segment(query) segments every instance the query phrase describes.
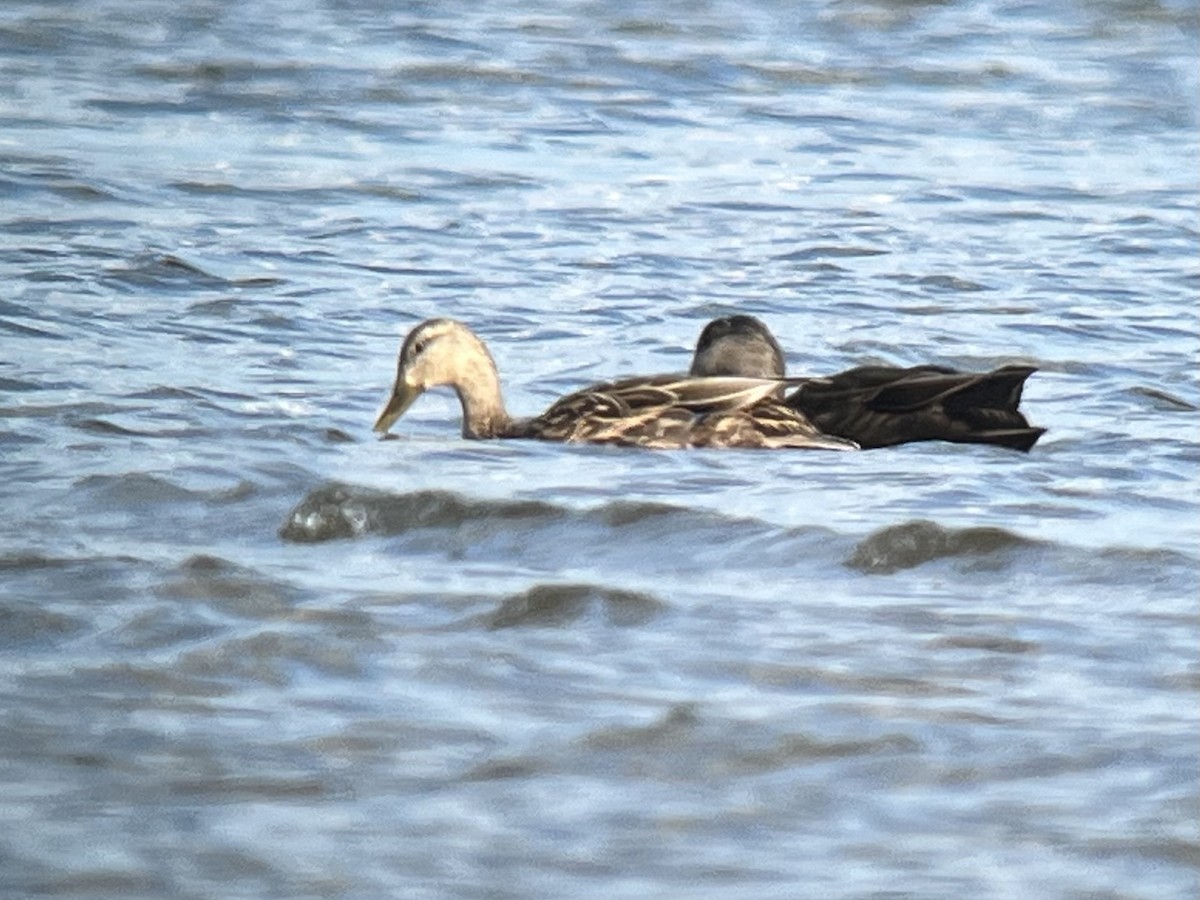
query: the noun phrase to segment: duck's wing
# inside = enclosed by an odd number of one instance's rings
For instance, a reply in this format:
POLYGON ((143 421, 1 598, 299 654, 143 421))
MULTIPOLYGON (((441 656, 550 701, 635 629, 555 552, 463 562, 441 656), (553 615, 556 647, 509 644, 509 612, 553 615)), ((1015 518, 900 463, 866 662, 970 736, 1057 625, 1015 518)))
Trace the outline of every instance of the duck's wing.
POLYGON ((524 436, 560 442, 597 443, 660 448, 681 448, 689 445, 688 435, 695 417, 695 412, 669 403, 671 395, 645 385, 639 389, 613 390, 614 385, 597 385, 563 397, 539 416, 524 424, 524 436))
POLYGON ((822 430, 856 440, 864 447, 878 447, 914 441, 941 440, 965 443, 987 443, 1028 451, 1045 431, 1031 426, 1018 409, 1024 382, 1037 368, 1012 364, 986 373, 963 373, 941 367, 923 366, 910 368, 864 367, 804 383, 787 398, 787 403, 810 417, 822 430))
POLYGON ((750 408, 781 393, 785 386, 798 383, 798 379, 786 379, 657 375, 624 379, 592 386, 561 398, 542 414, 524 425, 525 436, 558 441, 619 444, 661 448, 675 448, 695 445, 694 427, 701 416, 750 408))
POLYGON ((951 390, 943 401, 949 410, 968 415, 970 410, 984 410, 1017 413, 1026 380, 1037 370, 1035 366, 1009 365, 964 379, 962 383, 951 390))
POLYGON ((1016 413, 1025 380, 1037 369, 1026 366, 1007 366, 987 373, 914 373, 910 370, 874 393, 868 401, 873 409, 882 412, 910 412, 941 404, 951 411, 965 411, 976 408, 1016 413))
POLYGON ((796 448, 801 449, 857 450, 860 446, 852 440, 822 433, 804 414, 774 398, 761 401, 753 406, 706 414, 700 417, 693 428, 692 439, 693 446, 762 449, 796 448))
POLYGON ((909 367, 901 367, 882 365, 867 365, 855 367, 833 375, 810 379, 829 392, 839 391, 858 392, 885 389, 899 384, 936 376, 958 376, 964 373, 948 367, 928 364, 909 367))
POLYGON ((786 387, 802 383, 802 379, 723 376, 657 375, 625 379, 589 389, 606 393, 617 398, 635 408, 658 405, 683 408, 699 413, 731 410, 753 405, 767 398, 781 396, 786 387))

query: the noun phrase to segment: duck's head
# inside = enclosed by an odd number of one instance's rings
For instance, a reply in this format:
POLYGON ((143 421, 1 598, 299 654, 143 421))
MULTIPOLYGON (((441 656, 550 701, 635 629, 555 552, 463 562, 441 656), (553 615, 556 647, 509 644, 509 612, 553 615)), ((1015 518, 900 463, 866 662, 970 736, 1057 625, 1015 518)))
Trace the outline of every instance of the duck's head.
POLYGON ((697 342, 690 373, 697 376, 729 376, 759 378, 783 377, 785 373, 785 361, 783 351, 766 325, 753 316, 740 314, 713 319, 705 326, 697 342))
POLYGON ((387 432, 421 394, 427 389, 445 385, 453 386, 464 400, 477 390, 492 390, 497 380, 495 364, 483 343, 466 325, 452 319, 437 318, 427 320, 414 328, 405 338, 399 354, 396 379, 390 398, 374 424, 374 430, 382 434, 387 432))

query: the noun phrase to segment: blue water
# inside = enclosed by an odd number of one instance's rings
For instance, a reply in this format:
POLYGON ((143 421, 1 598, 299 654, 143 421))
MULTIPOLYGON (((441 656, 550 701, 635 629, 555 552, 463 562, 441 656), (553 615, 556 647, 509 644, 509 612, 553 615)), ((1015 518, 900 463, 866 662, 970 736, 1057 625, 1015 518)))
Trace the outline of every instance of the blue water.
POLYGON ((0 8, 0 745, 0 896, 336 898, 1194 897, 1200 889, 1200 634, 1200 312, 1200 10, 1194 2, 969 2, 417 4, 13 1, 0 8), (794 373, 832 373, 858 364, 1036 365, 1022 408, 1047 434, 1028 456, 978 445, 918 444, 861 453, 654 452, 461 439, 453 393, 426 394, 383 442, 371 435, 406 330, 430 315, 458 316, 489 342, 512 411, 531 415, 578 386, 624 374, 685 370, 702 324, 730 311, 760 315, 779 335, 794 373))

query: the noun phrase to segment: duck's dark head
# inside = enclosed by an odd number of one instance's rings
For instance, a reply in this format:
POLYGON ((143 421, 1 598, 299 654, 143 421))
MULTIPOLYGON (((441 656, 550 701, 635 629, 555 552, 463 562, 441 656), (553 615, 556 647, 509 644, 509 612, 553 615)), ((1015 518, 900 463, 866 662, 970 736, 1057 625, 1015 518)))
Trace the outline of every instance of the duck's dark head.
POLYGON ((785 373, 785 361, 783 351, 769 329, 757 317, 741 314, 712 319, 700 333, 689 374, 700 376, 730 376, 763 378, 783 377, 785 373))

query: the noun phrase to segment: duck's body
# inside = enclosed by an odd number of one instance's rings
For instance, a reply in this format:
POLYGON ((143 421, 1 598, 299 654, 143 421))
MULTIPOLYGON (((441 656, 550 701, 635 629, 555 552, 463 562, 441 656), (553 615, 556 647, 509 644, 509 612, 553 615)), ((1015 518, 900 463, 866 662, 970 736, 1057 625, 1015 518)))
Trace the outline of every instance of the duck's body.
MULTIPOLYGON (((1027 452, 1046 430, 1031 426, 1018 408, 1025 381, 1037 368, 1012 364, 987 373, 967 373, 932 365, 912 367, 862 366, 829 377, 805 379, 783 400, 787 406, 805 415, 820 431, 850 439, 867 449, 917 441, 938 440, 962 443, 987 443, 1027 452)), ((752 316, 738 315, 712 320, 700 334, 690 374, 783 377, 784 355, 773 335, 762 322, 752 316)))
POLYGON ((852 442, 822 434, 801 413, 773 399, 786 381, 759 378, 656 375, 594 385, 560 399, 538 417, 518 422, 508 435, 554 441, 632 445, 668 449, 692 446, 758 448, 858 449, 852 442))
POLYGON ((1008 365, 986 373, 965 373, 938 366, 899 368, 865 366, 802 384, 787 398, 787 402, 810 417, 815 424, 832 434, 851 436, 864 447, 877 448, 903 443, 936 440, 961 443, 985 443, 1022 451, 1030 450, 1046 429, 1032 426, 1018 409, 1024 382, 1037 368, 1030 366, 1008 365))
POLYGON ((698 377, 665 375, 626 379, 592 386, 559 399, 538 417, 517 420, 508 414, 502 399, 496 366, 485 345, 466 325, 446 318, 424 321, 409 334, 401 349, 393 394, 375 424, 375 431, 385 433, 423 391, 443 384, 455 388, 462 405, 464 438, 523 438, 565 442, 612 444, 667 449, 698 446, 833 449, 858 449, 852 441, 821 434, 801 412, 772 400, 788 381, 769 377, 698 377))

